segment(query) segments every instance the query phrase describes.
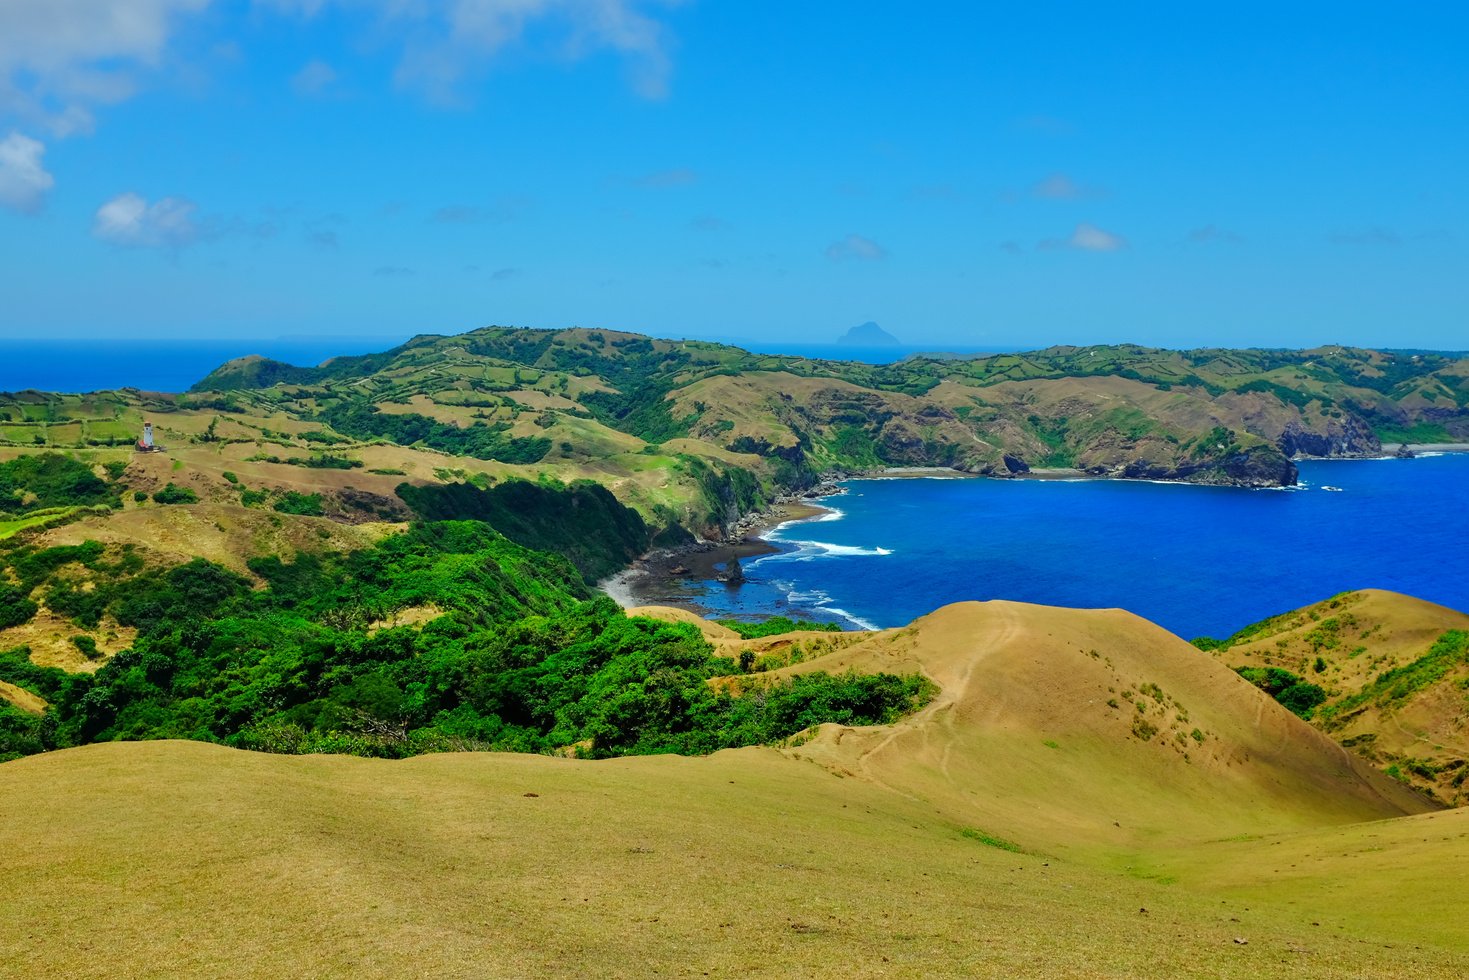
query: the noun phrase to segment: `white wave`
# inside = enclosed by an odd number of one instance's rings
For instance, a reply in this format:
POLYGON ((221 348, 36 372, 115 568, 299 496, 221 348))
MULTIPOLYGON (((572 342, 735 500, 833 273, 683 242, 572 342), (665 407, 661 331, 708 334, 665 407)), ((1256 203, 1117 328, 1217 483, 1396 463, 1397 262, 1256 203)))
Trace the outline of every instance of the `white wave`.
POLYGON ((795 551, 764 556, 751 563, 751 567, 769 562, 794 561, 808 561, 818 558, 839 557, 886 556, 893 554, 891 549, 879 547, 867 548, 816 541, 802 540, 791 540, 782 542, 796 546, 795 551))
POLYGON ((836 508, 829 508, 822 513, 812 516, 784 522, 778 525, 763 535, 767 541, 787 541, 784 535, 786 531, 803 525, 842 520, 846 515, 844 511, 836 508))
POLYGON ((839 608, 830 606, 821 606, 822 611, 839 616, 863 630, 870 631, 876 631, 882 628, 873 623, 839 608))

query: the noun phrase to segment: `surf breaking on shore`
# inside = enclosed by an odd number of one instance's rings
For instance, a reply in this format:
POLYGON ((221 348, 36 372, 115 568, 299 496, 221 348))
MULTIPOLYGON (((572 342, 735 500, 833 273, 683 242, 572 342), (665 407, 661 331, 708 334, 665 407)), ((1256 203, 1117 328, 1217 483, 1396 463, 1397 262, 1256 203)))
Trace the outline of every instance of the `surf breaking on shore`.
POLYGON ((844 545, 791 535, 794 529, 843 520, 845 512, 827 502, 841 493, 784 502, 752 524, 749 534, 737 541, 722 543, 703 542, 692 547, 653 553, 640 559, 635 565, 597 584, 599 588, 625 609, 649 605, 675 606, 708 618, 714 611, 710 606, 726 607, 730 602, 707 602, 713 588, 748 591, 750 600, 736 603, 740 610, 720 609, 733 616, 780 614, 832 622, 867 631, 883 628, 874 622, 832 605, 833 597, 821 589, 801 589, 788 579, 761 574, 775 571, 783 562, 805 562, 826 558, 881 557, 895 553, 890 548, 844 545), (744 581, 738 585, 721 583, 720 578, 736 558, 744 563, 744 581))

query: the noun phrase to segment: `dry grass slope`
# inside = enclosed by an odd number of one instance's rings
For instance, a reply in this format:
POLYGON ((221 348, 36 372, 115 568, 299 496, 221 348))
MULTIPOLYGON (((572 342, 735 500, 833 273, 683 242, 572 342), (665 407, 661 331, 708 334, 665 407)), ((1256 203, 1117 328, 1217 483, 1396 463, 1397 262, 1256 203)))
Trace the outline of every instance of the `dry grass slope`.
POLYGON ((1425 656, 1438 639, 1451 630, 1469 630, 1469 615, 1408 596, 1382 590, 1365 590, 1342 595, 1269 620, 1245 641, 1215 653, 1217 659, 1230 666, 1283 667, 1326 689, 1327 699, 1311 721, 1357 753, 1454 806, 1469 802, 1469 696, 1469 659, 1446 664, 1443 674, 1420 685, 1403 685, 1403 697, 1390 689, 1373 694, 1374 680, 1388 671, 1407 668, 1425 656))
POLYGON ((419 757, 405 762, 254 755, 191 742, 96 745, 0 765, 0 876, 21 884, 0 891, 0 960, 29 975, 478 976, 790 975, 795 976, 1447 976, 1469 971, 1469 948, 1455 895, 1469 868, 1469 829, 1461 813, 1443 813, 1353 758, 1222 666, 1160 629, 1121 611, 1076 611, 997 602, 948 606, 902 630, 863 635, 769 676, 814 669, 922 670, 943 688, 928 709, 892 727, 824 729, 785 748, 591 762, 526 755, 470 754, 419 757))
MULTIPOLYGON (((1056 859, 987 847, 923 803, 863 780, 842 779, 770 749, 730 751, 706 759, 646 758, 594 763, 530 756, 436 755, 399 763, 332 757, 263 757, 200 744, 163 742, 94 746, 0 765, 0 821, 7 828, 0 913, 13 927, 0 934, 0 961, 27 976, 633 976, 669 975, 908 976, 1447 976, 1469 969, 1465 939, 1444 928, 1382 929, 1370 899, 1329 916, 1314 909, 1310 882, 1297 883, 1287 900, 1228 897, 1272 881, 1267 864, 1232 870, 1224 885, 1162 884, 1056 859)), ((1434 848, 1385 873, 1435 883, 1434 848)), ((1344 870, 1359 853, 1351 849, 1334 864, 1344 870)))

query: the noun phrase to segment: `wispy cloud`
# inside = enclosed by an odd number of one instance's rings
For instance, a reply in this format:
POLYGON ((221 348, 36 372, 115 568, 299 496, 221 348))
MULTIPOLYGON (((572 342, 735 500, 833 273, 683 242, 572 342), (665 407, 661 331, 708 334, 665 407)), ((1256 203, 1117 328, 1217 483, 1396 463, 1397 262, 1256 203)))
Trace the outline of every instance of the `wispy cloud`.
POLYGON ((1030 192, 1033 197, 1052 200, 1094 199, 1108 196, 1105 188, 1094 186, 1083 186, 1065 173, 1055 172, 1032 185, 1030 192))
POLYGON ((137 90, 141 77, 158 69, 177 20, 204 10, 211 0, 5 0, 0 3, 0 109, 45 126, 58 136, 91 131, 95 107, 123 101, 137 90))
POLYGON ((1128 244, 1125 237, 1084 222, 1077 225, 1070 237, 1063 239, 1049 239, 1041 241, 1037 247, 1042 250, 1074 250, 1098 252, 1115 252, 1126 248, 1128 244))
POLYGON ((376 278, 403 278, 415 275, 414 270, 408 267, 393 265, 382 265, 372 269, 372 276, 376 278))
POLYGON ((523 215, 531 206, 531 201, 523 197, 506 197, 488 206, 458 203, 444 205, 434 210, 428 217, 431 222, 441 224, 469 224, 485 222, 502 223, 513 221, 523 215))
MULTIPOLYGON (((401 86, 448 104, 466 101, 465 86, 484 75, 490 63, 510 48, 568 65, 608 51, 622 58, 632 89, 652 100, 667 95, 675 43, 661 15, 684 0, 253 0, 253 7, 282 16, 309 19, 335 8, 370 25, 384 37, 403 38, 394 77, 401 86)), ((222 0, 0 0, 0 112, 63 136, 92 130, 96 109, 125 100, 178 66, 171 43, 186 24, 213 25, 209 10, 230 6, 222 0)), ((304 95, 323 95, 337 79, 335 68, 314 60, 292 76, 293 87, 304 95)))
POLYGON ((325 62, 313 59, 305 64, 291 79, 292 88, 297 94, 305 96, 322 96, 338 81, 338 72, 325 62))
POLYGON ((693 229, 706 232, 716 232, 727 230, 729 226, 727 222, 717 216, 709 215, 704 215, 691 220, 690 225, 693 229))
POLYGON ((639 187, 651 189, 663 189, 688 186, 697 182, 699 178, 697 173, 687 168, 676 168, 647 174, 632 179, 631 183, 639 187))
POLYGON ((487 62, 508 48, 541 47, 563 61, 574 62, 606 50, 622 56, 631 88, 648 99, 666 97, 672 70, 672 37, 654 12, 678 5, 682 0, 375 0, 272 0, 275 5, 310 15, 330 5, 373 8, 380 18, 409 38, 395 76, 400 85, 424 92, 431 100, 461 102, 463 82, 480 74, 487 62))
POLYGON ((40 210, 47 194, 55 184, 54 178, 43 166, 44 144, 14 130, 0 142, 0 206, 25 213, 34 213, 40 210))
POLYGON ((1379 226, 1375 226, 1362 229, 1339 231, 1333 232, 1328 238, 1333 244, 1350 245, 1366 245, 1393 246, 1401 244, 1402 240, 1395 230, 1379 226))
POLYGON ((998 248, 1001 250, 1013 255, 1021 254, 1025 249, 1019 242, 1012 240, 1009 240, 999 243, 998 248))
POLYGON ((103 204, 94 215, 93 235, 100 240, 123 247, 178 249, 193 243, 201 237, 202 229, 197 217, 197 207, 192 201, 177 197, 166 197, 152 203, 135 193, 126 191, 103 204))
POLYGON ((1188 238, 1190 242, 1202 244, 1213 243, 1228 243, 1235 244, 1244 241, 1241 236, 1229 230, 1220 228, 1215 225, 1211 224, 1200 228, 1195 229, 1189 233, 1188 238))
POLYGON ((507 281, 516 277, 520 274, 520 270, 512 267, 505 267, 495 270, 490 276, 490 280, 500 282, 507 281))
POLYGON ((881 260, 886 258, 888 254, 884 248, 873 240, 854 233, 849 233, 843 238, 829 245, 825 250, 826 257, 833 261, 844 261, 849 259, 870 260, 881 260))

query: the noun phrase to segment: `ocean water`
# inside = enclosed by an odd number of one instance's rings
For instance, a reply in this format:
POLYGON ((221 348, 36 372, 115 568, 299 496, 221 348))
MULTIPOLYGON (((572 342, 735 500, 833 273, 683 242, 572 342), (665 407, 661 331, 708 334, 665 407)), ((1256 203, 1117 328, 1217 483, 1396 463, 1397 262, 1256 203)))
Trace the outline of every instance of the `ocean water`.
POLYGON ((375 352, 390 349, 403 340, 379 337, 328 337, 307 339, 290 338, 227 340, 20 340, 0 338, 0 391, 13 392, 29 389, 66 392, 85 392, 129 387, 162 392, 184 392, 226 361, 245 355, 257 354, 300 366, 312 366, 334 356, 375 352))
POLYGON ((1291 490, 1252 490, 1138 482, 947 479, 859 480, 846 484, 848 492, 823 502, 836 511, 813 520, 785 525, 773 535, 783 552, 744 563, 747 584, 735 589, 711 582, 692 598, 719 616, 777 611, 864 628, 899 626, 950 601, 999 598, 1073 607, 1119 607, 1135 612, 1186 638, 1227 635, 1258 620, 1353 589, 1373 587, 1397 591, 1469 611, 1469 454, 1444 454, 1407 460, 1307 461, 1300 464, 1302 485, 1291 490))
MULTIPOLYGON (((28 390, 82 392, 131 387, 160 392, 184 392, 226 361, 253 353, 300 366, 314 366, 331 357, 386 351, 406 341, 408 337, 341 337, 179 340, 62 339, 0 339, 0 392, 28 390)), ((887 346, 871 347, 830 344, 766 344, 747 342, 741 346, 759 353, 855 361, 876 364, 895 362, 912 353, 931 351, 934 347, 887 346)), ((972 353, 976 348, 957 348, 972 353)))

